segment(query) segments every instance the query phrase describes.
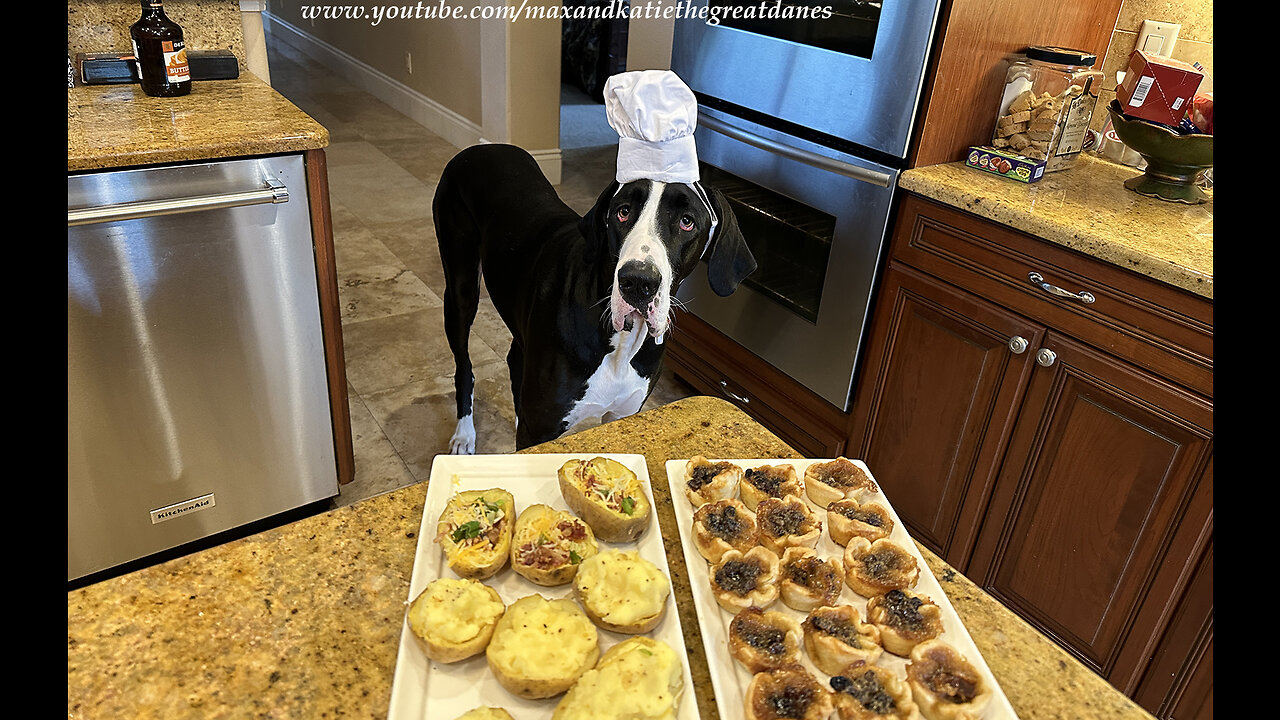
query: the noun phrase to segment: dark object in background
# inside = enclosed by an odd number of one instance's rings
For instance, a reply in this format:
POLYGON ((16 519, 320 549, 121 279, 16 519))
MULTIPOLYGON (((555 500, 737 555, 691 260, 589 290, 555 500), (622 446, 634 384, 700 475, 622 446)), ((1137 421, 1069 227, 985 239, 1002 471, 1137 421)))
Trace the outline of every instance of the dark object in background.
POLYGON ((566 17, 562 22, 562 81, 580 88, 596 102, 603 103, 603 86, 609 76, 626 71, 626 66, 629 2, 614 0, 565 0, 564 7, 572 15, 572 8, 589 7, 598 10, 593 18, 578 18, 566 17))
POLYGON ((141 0, 142 13, 140 19, 129 28, 142 89, 149 97, 173 97, 187 95, 191 90, 191 76, 181 27, 165 15, 162 0, 141 0))
MULTIPOLYGON (((130 53, 102 52, 76 54, 76 64, 80 67, 80 79, 85 85, 102 84, 123 84, 139 82, 134 56, 130 53)), ((235 79, 239 74, 239 60, 230 50, 187 50, 187 56, 192 81, 235 79)))

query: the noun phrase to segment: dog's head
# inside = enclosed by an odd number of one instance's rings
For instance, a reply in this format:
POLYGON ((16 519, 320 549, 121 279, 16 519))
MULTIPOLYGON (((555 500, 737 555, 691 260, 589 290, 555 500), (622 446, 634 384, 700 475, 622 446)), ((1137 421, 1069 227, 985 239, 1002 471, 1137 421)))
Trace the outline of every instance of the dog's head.
POLYGON ((670 324, 671 299, 682 280, 692 273, 701 258, 707 257, 709 285, 721 297, 730 295, 742 280, 756 269, 756 262, 743 239, 738 223, 722 194, 712 187, 639 180, 620 186, 615 182, 606 188, 591 211, 583 218, 581 228, 588 240, 600 242, 609 259, 615 258, 608 316, 615 332, 638 321, 646 324, 650 335, 660 339, 670 324))

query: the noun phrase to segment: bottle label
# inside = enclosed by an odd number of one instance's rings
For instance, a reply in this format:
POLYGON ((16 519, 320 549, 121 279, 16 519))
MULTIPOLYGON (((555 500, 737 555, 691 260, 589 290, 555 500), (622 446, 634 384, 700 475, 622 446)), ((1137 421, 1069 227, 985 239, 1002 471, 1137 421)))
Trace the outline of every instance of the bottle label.
POLYGON ((190 75, 184 41, 163 41, 162 46, 165 71, 168 82, 172 83, 190 81, 190 75))

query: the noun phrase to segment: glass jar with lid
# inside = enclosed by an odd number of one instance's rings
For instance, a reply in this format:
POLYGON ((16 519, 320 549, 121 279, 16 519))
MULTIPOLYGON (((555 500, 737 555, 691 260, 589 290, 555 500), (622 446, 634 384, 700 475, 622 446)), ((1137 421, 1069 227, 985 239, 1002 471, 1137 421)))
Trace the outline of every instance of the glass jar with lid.
POLYGON ((1102 72, 1091 69, 1098 59, 1094 53, 1049 46, 1032 46, 1024 54, 1010 57, 992 141, 993 147, 1010 150, 1029 158, 1046 161, 1045 171, 1061 170, 1071 166, 1078 157, 1087 133, 1101 83, 1102 72))

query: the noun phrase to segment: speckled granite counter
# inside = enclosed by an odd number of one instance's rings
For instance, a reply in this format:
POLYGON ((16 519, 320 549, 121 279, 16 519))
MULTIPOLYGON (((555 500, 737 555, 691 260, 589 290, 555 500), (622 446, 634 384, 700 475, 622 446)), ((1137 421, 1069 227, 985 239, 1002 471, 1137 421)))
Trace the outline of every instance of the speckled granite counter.
MULTIPOLYGON (((422 483, 68 593, 68 718, 270 718, 382 717, 386 715, 426 488, 422 483)), ((1140 720, 1152 717, 922 547, 922 551, 1022 720, 1140 720)), ((651 478, 665 478, 664 460, 701 453, 713 457, 797 457, 793 450, 731 404, 715 398, 693 397, 531 449, 538 452, 621 452, 645 454, 651 478)), ((718 718, 666 483, 654 482, 653 491, 703 719, 718 718)))
POLYGON ((1213 201, 1195 207, 1141 196, 1123 187, 1124 181, 1141 173, 1134 169, 1084 155, 1073 168, 1048 174, 1032 185, 1019 183, 967 167, 961 162, 911 169, 900 175, 899 187, 1165 282, 1207 298, 1213 299, 1213 201))
POLYGON ((304 151, 328 146, 329 132, 256 76, 246 72, 236 79, 193 83, 191 94, 176 98, 155 98, 146 96, 138 85, 105 85, 76 87, 68 90, 68 172, 109 169, 141 165, 304 151))

